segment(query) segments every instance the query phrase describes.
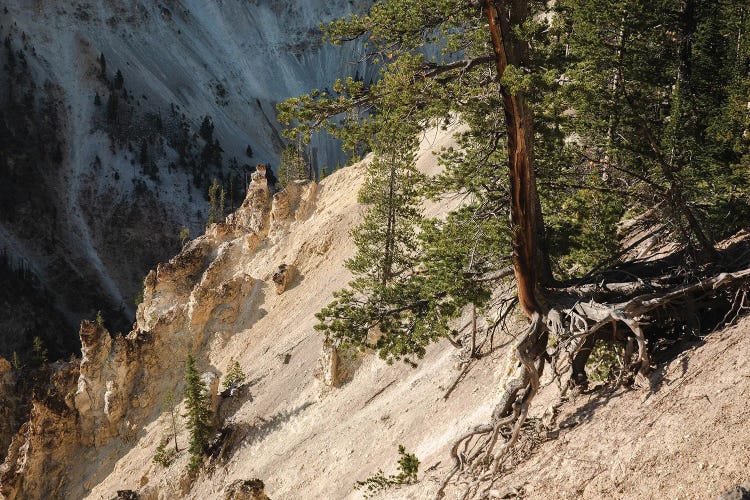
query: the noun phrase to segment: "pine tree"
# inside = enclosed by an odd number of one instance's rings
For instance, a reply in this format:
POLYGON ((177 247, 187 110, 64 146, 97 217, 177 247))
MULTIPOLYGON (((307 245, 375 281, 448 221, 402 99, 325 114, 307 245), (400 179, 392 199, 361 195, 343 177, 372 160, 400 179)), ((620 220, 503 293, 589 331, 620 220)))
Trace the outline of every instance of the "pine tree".
MULTIPOLYGON (((367 45, 368 60, 382 66, 382 79, 369 85, 350 77, 335 82, 332 92, 315 90, 279 105, 279 122, 294 126, 284 133, 298 144, 308 143, 313 133, 325 130, 342 140, 346 151, 374 151, 362 200, 371 206, 362 224, 353 233, 358 252, 348 264, 356 279, 317 315, 328 344, 376 348, 387 359, 423 354, 427 342, 457 333, 450 324, 468 304, 480 311, 501 279, 513 278, 519 307, 530 323, 516 343, 517 368, 506 382, 501 405, 493 413, 493 423, 514 421, 514 443, 536 391, 551 337, 574 348, 582 337, 594 341, 603 331, 601 314, 627 331, 640 343, 634 368, 641 377, 649 372, 649 358, 640 322, 666 324, 683 321, 664 310, 685 290, 676 286, 669 295, 653 274, 622 278, 617 229, 625 214, 645 217, 653 231, 683 247, 679 270, 661 262, 662 277, 686 276, 695 301, 707 305, 699 276, 719 280, 706 269, 721 267, 713 242, 746 223, 750 204, 748 90, 750 79, 750 11, 741 1, 659 0, 649 3, 620 0, 559 0, 551 3, 526 0, 380 0, 364 14, 345 17, 324 28, 333 43, 357 39, 367 45), (456 146, 437 152, 444 170, 412 194, 390 180, 409 170, 419 129, 449 126, 458 116, 466 129, 455 134, 456 146), (407 210, 421 194, 436 198, 447 194, 464 196, 465 203, 442 219, 421 221, 407 210), (649 293, 613 290, 605 300, 585 288, 607 281, 634 290, 649 282, 649 293), (567 301, 572 276, 576 304, 586 301, 593 312, 573 311, 567 301), (442 48, 440 55, 425 57, 435 45, 442 48), (722 212, 730 224, 720 223, 722 212)), ((582 350, 572 364, 572 383, 580 383, 587 355, 582 350)), ((485 440, 495 424, 466 438, 485 440)), ((492 449, 476 451, 473 456, 491 456, 492 449)), ((636 273, 645 271, 636 262, 629 262, 636 273)))
POLYGON ((113 81, 114 89, 117 90, 123 89, 124 83, 124 78, 122 72, 118 69, 115 75, 114 82, 113 81))
POLYGON ((170 390, 165 397, 162 407, 162 411, 167 413, 168 422, 175 452, 179 452, 177 437, 180 425, 176 399, 174 393, 170 390))
POLYGON ((23 365, 22 364, 18 355, 16 351, 13 351, 12 358, 12 364, 13 368, 17 371, 21 370, 23 365))
POLYGON ((278 171, 278 187, 285 187, 291 182, 308 178, 307 165, 300 151, 299 147, 293 145, 289 145, 282 151, 278 171))
POLYGON ((207 224, 211 224, 219 222, 224 218, 226 193, 223 187, 219 183, 217 179, 214 179, 208 190, 209 203, 208 212, 208 219, 207 224))
POLYGON ((249 145, 248 145, 245 152, 246 152, 246 156, 249 158, 253 158, 253 150, 251 146, 249 145))
POLYGON ((238 361, 232 359, 230 362, 230 367, 224 378, 223 385, 224 389, 230 391, 230 395, 234 395, 234 391, 245 382, 246 377, 238 361))
POLYGON ((100 77, 104 79, 106 79, 106 61, 105 57, 103 53, 101 53, 99 58, 100 72, 100 77))
POLYGON ((214 124, 209 116, 205 116, 200 126, 199 133, 200 137, 204 139, 208 143, 213 143, 213 138, 214 124))
POLYGON ((110 93, 106 106, 106 118, 109 123, 114 123, 117 117, 119 104, 118 101, 118 96, 114 93, 110 93))
POLYGON ((205 384, 201 379, 195 367, 195 358, 189 353, 186 360, 185 383, 184 395, 186 412, 183 416, 186 426, 190 433, 190 441, 188 449, 190 456, 188 468, 191 475, 196 474, 200 468, 213 429, 211 424, 212 416, 209 404, 209 398, 205 384))
POLYGON ((48 352, 41 338, 36 335, 33 339, 32 348, 32 362, 34 366, 40 366, 47 363, 47 354, 48 352))
POLYGON ((94 104, 97 106, 101 106, 102 104, 101 98, 97 91, 97 93, 95 95, 94 100, 94 104))

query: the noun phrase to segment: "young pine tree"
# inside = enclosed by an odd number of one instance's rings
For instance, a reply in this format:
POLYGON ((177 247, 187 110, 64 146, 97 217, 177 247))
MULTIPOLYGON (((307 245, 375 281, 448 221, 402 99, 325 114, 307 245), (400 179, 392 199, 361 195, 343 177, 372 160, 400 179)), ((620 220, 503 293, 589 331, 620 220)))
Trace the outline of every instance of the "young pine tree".
POLYGON ((217 179, 214 179, 212 183, 209 187, 208 196, 209 196, 208 219, 208 224, 211 224, 220 222, 224 216, 226 194, 224 188, 219 183, 217 179))
POLYGON ((124 78, 120 70, 118 69, 115 75, 114 82, 114 89, 119 90, 123 88, 124 84, 124 78))
POLYGON ((352 237, 357 249, 356 255, 344 264, 355 276, 348 288, 335 293, 335 299, 317 315, 320 323, 315 327, 324 333, 326 341, 338 347, 373 348, 386 360, 401 359, 413 354, 424 355, 424 347, 438 333, 417 317, 432 303, 420 291, 420 278, 412 272, 418 263, 419 246, 416 229, 422 218, 420 207, 420 186, 424 178, 416 169, 414 162, 418 141, 416 130, 394 115, 397 111, 392 109, 380 115, 376 126, 381 127, 371 142, 376 158, 368 165, 366 181, 359 194, 360 202, 367 206, 367 211, 361 224, 352 231, 352 237), (374 336, 376 328, 381 335, 374 336))
POLYGON ((306 163, 298 147, 293 145, 288 145, 282 152, 279 167, 278 186, 285 187, 291 182, 295 180, 308 179, 307 167, 306 163))
POLYGON ((189 353, 186 360, 185 383, 184 395, 186 412, 183 416, 186 426, 190 433, 190 440, 188 449, 190 456, 188 468, 189 472, 194 475, 199 470, 202 463, 202 458, 205 452, 213 430, 211 425, 212 415, 209 405, 209 398, 206 387, 199 375, 195 366, 195 358, 189 353))
POLYGON ((230 395, 233 395, 235 390, 245 382, 246 376, 241 367, 238 361, 232 359, 230 362, 230 367, 224 378, 223 385, 224 389, 230 391, 230 395))

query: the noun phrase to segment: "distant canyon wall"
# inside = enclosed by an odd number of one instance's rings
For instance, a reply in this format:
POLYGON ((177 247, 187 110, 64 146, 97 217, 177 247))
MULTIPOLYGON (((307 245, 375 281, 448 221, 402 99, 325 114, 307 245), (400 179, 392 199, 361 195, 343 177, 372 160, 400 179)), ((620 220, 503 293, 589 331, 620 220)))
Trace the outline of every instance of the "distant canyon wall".
MULTIPOLYGON (((215 178, 227 189, 226 209, 233 209, 244 197, 247 176, 255 163, 275 163, 284 144, 275 115, 276 103, 314 88, 331 88, 335 76, 348 75, 372 81, 377 71, 358 62, 362 48, 356 43, 337 47, 322 43, 319 23, 366 8, 371 0, 165 1, 155 2, 108 0, 75 3, 61 0, 2 0, 0 6, 0 179, 0 355, 11 359, 13 351, 28 355, 34 335, 43 339, 51 357, 65 356, 77 349, 77 324, 101 310, 109 329, 128 331, 146 271, 180 249, 180 230, 187 227, 193 237, 201 233, 207 219, 207 187, 215 178), (200 127, 206 116, 211 127, 200 127)), ((337 142, 318 136, 311 145, 310 158, 320 167, 343 160, 337 142)))

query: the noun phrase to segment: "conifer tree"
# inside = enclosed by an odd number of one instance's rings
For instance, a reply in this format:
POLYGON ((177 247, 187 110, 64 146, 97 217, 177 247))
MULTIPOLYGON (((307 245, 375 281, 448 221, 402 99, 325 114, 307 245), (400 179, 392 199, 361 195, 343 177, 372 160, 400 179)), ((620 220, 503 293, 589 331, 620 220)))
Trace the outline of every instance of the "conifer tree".
POLYGON ((105 57, 103 53, 101 53, 99 58, 100 72, 100 77, 104 79, 106 78, 106 61, 105 57))
MULTIPOLYGON (((346 151, 374 151, 362 202, 370 203, 363 223, 352 233, 359 252, 348 264, 356 279, 317 315, 328 344, 376 348, 387 359, 422 355, 427 342, 456 333, 450 323, 467 304, 481 310, 502 279, 513 278, 519 307, 530 323, 513 347, 517 367, 509 377, 491 423, 466 434, 461 440, 485 440, 473 457, 491 457, 500 422, 514 427, 508 446, 516 441, 546 362, 550 337, 571 349, 583 338, 596 340, 609 322, 628 332, 640 345, 633 368, 641 379, 649 371, 649 355, 641 322, 668 324, 681 321, 665 309, 687 291, 709 311, 722 292, 705 290, 705 282, 736 289, 748 283, 740 264, 724 265, 713 243, 747 222, 749 192, 750 124, 747 113, 750 66, 748 7, 729 0, 659 0, 655 2, 584 0, 533 1, 529 0, 380 0, 365 13, 336 20, 324 29, 329 40, 335 43, 358 39, 367 45, 368 60, 382 66, 381 79, 367 86, 352 78, 338 80, 331 91, 313 91, 279 105, 279 121, 291 126, 286 137, 306 143, 316 131, 326 130, 342 140, 346 151), (673 240, 681 250, 678 269, 662 261, 649 271, 630 261, 631 277, 622 277, 617 227, 625 215, 644 217, 654 234, 673 240), (411 196, 389 188, 388 178, 413 166, 414 142, 420 129, 451 125, 458 117, 466 128, 454 134, 457 146, 437 152, 444 169, 411 196), (416 207, 420 196, 464 195, 465 203, 442 219, 421 221, 399 212, 404 207, 416 207), (585 287, 599 289, 605 281, 613 285, 605 299, 585 287), (692 283, 678 286, 663 284, 677 276, 692 283), (735 270, 729 282, 716 269, 735 270)), ((580 351, 572 365, 571 384, 585 383, 585 351, 580 351)))
POLYGON ((289 145, 282 151, 278 171, 278 186, 285 187, 291 182, 295 180, 308 179, 307 164, 300 151, 300 148, 294 145, 289 145))
POLYGON ((246 376, 237 360, 232 359, 230 362, 230 367, 224 378, 223 385, 224 389, 230 391, 230 395, 233 395, 235 390, 245 382, 246 376))
POLYGON ((107 101, 106 108, 106 118, 109 123, 114 123, 117 117, 119 104, 118 101, 118 96, 114 93, 110 93, 107 101))
POLYGON ((37 336, 33 337, 32 350, 32 361, 35 366, 41 366, 47 362, 47 354, 48 352, 41 338, 37 336))
POLYGON ((208 143, 213 144, 213 138, 214 124, 209 116, 205 116, 202 121, 200 127, 199 131, 200 137, 204 139, 208 143))
POLYGON ((184 395, 186 412, 183 416, 186 426, 190 433, 190 440, 188 450, 190 457, 188 469, 191 474, 195 474, 200 469, 207 446, 212 433, 212 415, 209 405, 209 398, 205 384, 201 379, 195 366, 195 358, 189 353, 186 360, 185 383, 184 395))
POLYGON ((208 190, 209 203, 208 210, 208 219, 207 224, 211 224, 221 222, 224 216, 225 206, 225 200, 226 194, 224 188, 219 183, 217 179, 214 179, 208 190))
POLYGON ((121 71, 118 69, 115 75, 115 76, 113 84, 114 85, 114 89, 119 90, 123 88, 124 84, 124 78, 121 71))

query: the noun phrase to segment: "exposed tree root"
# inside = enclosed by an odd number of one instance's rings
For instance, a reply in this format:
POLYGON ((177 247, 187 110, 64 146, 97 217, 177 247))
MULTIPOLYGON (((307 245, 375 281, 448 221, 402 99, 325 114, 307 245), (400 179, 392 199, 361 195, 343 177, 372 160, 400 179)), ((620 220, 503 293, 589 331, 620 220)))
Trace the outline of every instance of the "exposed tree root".
MULTIPOLYGON (((657 309, 666 312, 658 317, 663 321, 674 316, 688 303, 697 310, 712 304, 723 294, 729 294, 725 300, 728 310, 718 323, 726 324, 748 309, 747 297, 750 268, 733 272, 724 272, 691 283, 657 291, 643 292, 644 288, 659 289, 656 278, 647 283, 643 281, 607 284, 608 292, 619 296, 621 300, 606 303, 581 298, 581 290, 561 289, 548 295, 555 299, 554 307, 548 305, 545 314, 534 313, 528 328, 516 343, 502 382, 500 398, 493 412, 490 423, 478 426, 459 437, 451 448, 453 466, 438 490, 437 498, 442 498, 448 484, 459 481, 467 485, 462 498, 486 498, 488 490, 480 489, 482 484, 491 483, 497 478, 522 433, 533 400, 540 388, 540 381, 545 363, 566 353, 569 364, 579 355, 583 344, 611 331, 609 339, 614 340, 621 331, 632 347, 624 347, 624 367, 635 374, 638 385, 649 389, 650 357, 643 325, 655 322, 657 309), (551 335, 558 341, 555 353, 548 352, 548 339, 551 335)), ((570 376, 572 384, 577 382, 575 365, 570 376)), ((560 377, 563 373, 553 370, 553 377, 560 377)))

